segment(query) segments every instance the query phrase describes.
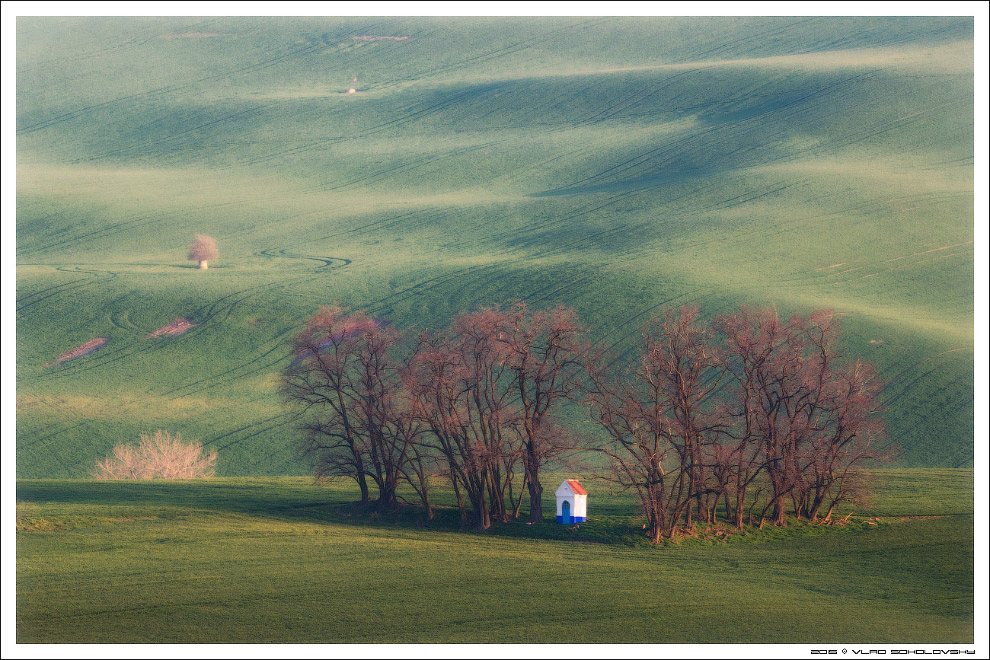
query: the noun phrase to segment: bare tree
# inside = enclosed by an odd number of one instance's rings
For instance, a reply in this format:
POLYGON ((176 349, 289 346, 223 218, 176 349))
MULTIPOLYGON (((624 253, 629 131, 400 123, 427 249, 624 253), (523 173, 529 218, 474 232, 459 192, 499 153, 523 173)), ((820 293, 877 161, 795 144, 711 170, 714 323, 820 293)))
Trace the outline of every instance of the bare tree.
POLYGON ((384 326, 360 312, 351 313, 338 306, 321 308, 295 340, 293 346, 295 358, 283 373, 282 392, 287 401, 297 407, 305 437, 303 449, 313 460, 317 477, 346 476, 355 479, 361 490, 361 503, 370 503, 369 481, 373 482, 378 492, 375 502, 379 512, 394 511, 399 505, 398 488, 403 480, 411 484, 423 500, 428 518, 432 516, 427 469, 430 457, 413 447, 424 429, 420 420, 411 414, 410 401, 402 386, 399 360, 395 355, 401 335, 395 330, 384 326))
POLYGON ((191 245, 189 250, 188 259, 194 261, 199 261, 199 269, 208 269, 208 261, 218 259, 218 252, 215 239, 206 235, 197 234, 194 241, 191 245))
POLYGON ((826 394, 827 402, 816 436, 810 444, 802 471, 804 478, 799 500, 795 505, 795 514, 813 520, 822 519, 829 520, 837 504, 859 497, 865 491, 866 473, 860 468, 890 457, 890 449, 884 445, 885 434, 876 397, 883 386, 871 364, 857 362, 834 372, 826 394))
POLYGON ((498 316, 496 338, 507 350, 504 358, 514 376, 510 383, 519 412, 523 449, 524 479, 529 491, 530 522, 543 522, 540 470, 543 465, 573 446, 567 433, 553 422, 553 414, 562 402, 570 398, 579 386, 581 361, 588 347, 581 339, 583 330, 578 324, 574 310, 561 306, 547 311, 530 311, 523 302, 518 302, 505 312, 497 308, 491 311, 498 316))
POLYGON ((720 424, 706 407, 711 394, 717 387, 721 372, 717 352, 711 344, 711 331, 697 321, 697 309, 684 307, 677 316, 671 313, 650 323, 644 335, 644 344, 637 365, 619 378, 609 375, 606 365, 611 361, 600 355, 589 361, 588 403, 594 419, 608 433, 609 441, 600 450, 612 460, 610 478, 619 488, 636 490, 647 521, 649 538, 654 542, 676 535, 680 524, 691 525, 693 505, 699 509, 702 495, 707 493, 706 447, 711 444, 720 424))
POLYGON ((353 478, 360 488, 361 504, 370 503, 366 443, 361 427, 363 423, 360 396, 362 334, 376 328, 377 324, 362 313, 348 315, 345 309, 336 305, 321 308, 292 342, 294 360, 283 372, 282 392, 286 401, 297 408, 300 414, 300 429, 306 434, 302 450, 313 459, 316 477, 345 476, 353 478))
POLYGON ((482 530, 488 529, 492 523, 506 521, 514 507, 506 501, 507 490, 513 479, 515 465, 519 457, 517 413, 510 404, 511 391, 506 385, 513 375, 506 365, 505 347, 496 341, 500 319, 492 309, 456 317, 447 333, 423 334, 408 365, 405 378, 416 415, 428 430, 429 447, 442 456, 458 502, 462 528, 470 525, 482 530))
MULTIPOLYGON (((817 519, 824 505, 829 516, 833 507, 853 494, 859 466, 885 457, 885 449, 879 445, 883 429, 876 398, 880 389, 872 367, 861 362, 845 368, 839 366, 840 358, 835 347, 839 332, 837 319, 831 311, 818 310, 806 316, 796 315, 782 323, 773 309, 752 310, 744 309, 719 319, 718 324, 725 339, 735 380, 736 428, 741 428, 736 449, 738 484, 751 483, 754 473, 764 472, 769 483, 769 497, 760 514, 761 524, 769 512, 774 525, 786 525, 786 500, 790 498, 795 516, 817 519)), ((737 503, 737 525, 740 520, 737 503)))
POLYGON ((398 507, 398 487, 405 474, 404 468, 410 457, 410 448, 421 430, 418 421, 405 413, 403 396, 400 391, 399 366, 390 355, 400 335, 395 330, 374 324, 360 331, 357 358, 358 373, 356 380, 355 400, 360 433, 369 458, 370 474, 380 492, 377 502, 380 511, 392 511, 398 507))
POLYGON ((114 447, 112 455, 97 463, 94 477, 101 480, 130 479, 188 479, 213 477, 218 453, 214 450, 204 454, 202 444, 198 442, 184 443, 180 433, 172 434, 162 429, 150 434, 141 434, 139 445, 118 444, 114 447))
POLYGON ((408 368, 406 382, 420 420, 429 429, 430 447, 444 458, 459 504, 463 525, 468 525, 468 504, 473 525, 481 529, 518 517, 524 495, 529 493, 531 522, 543 521, 540 467, 570 446, 569 436, 552 418, 560 402, 571 396, 578 383, 582 346, 575 312, 562 307, 546 311, 531 311, 521 302, 507 309, 493 307, 457 316, 445 333, 423 335, 408 368), (522 466, 522 484, 518 491, 517 470, 522 466))
POLYGON ((688 498, 693 501, 695 507, 687 506, 685 513, 687 526, 691 525, 693 515, 701 515, 704 508, 701 498, 713 493, 707 482, 708 450, 723 425, 712 413, 712 393, 719 388, 724 373, 721 352, 713 343, 711 328, 698 320, 698 307, 685 305, 677 314, 668 311, 662 319, 654 320, 647 329, 646 346, 648 359, 667 399, 670 417, 668 427, 671 440, 688 472, 688 498))
POLYGON ((422 427, 418 418, 413 414, 405 413, 402 418, 405 423, 416 428, 415 440, 409 444, 408 450, 410 454, 402 469, 402 475, 407 484, 414 490, 423 506, 427 522, 432 521, 434 515, 431 493, 434 479, 442 474, 442 458, 426 444, 419 441, 421 435, 419 431, 422 427))
POLYGON ((610 459, 607 479, 621 490, 635 490, 647 522, 647 535, 653 543, 659 543, 662 537, 671 535, 676 521, 686 505, 686 489, 687 473, 675 454, 664 420, 666 403, 648 364, 641 364, 620 378, 611 377, 604 368, 599 369, 607 360, 597 358, 589 362, 589 386, 588 404, 594 419, 608 433, 608 440, 599 450, 610 459))
MULTIPOLYGON (((728 353, 727 365, 734 382, 733 404, 728 407, 726 415, 732 418, 730 439, 723 445, 726 449, 721 457, 731 475, 727 481, 735 497, 734 513, 729 516, 739 530, 743 528, 749 489, 767 467, 761 442, 759 416, 761 378, 758 373, 772 353, 774 329, 769 320, 761 321, 762 316, 746 308, 732 314, 722 316, 716 321, 728 353), (760 332, 760 322, 765 322, 769 326, 766 332, 760 332)), ((760 489, 755 497, 751 497, 750 515, 759 500, 760 489)))

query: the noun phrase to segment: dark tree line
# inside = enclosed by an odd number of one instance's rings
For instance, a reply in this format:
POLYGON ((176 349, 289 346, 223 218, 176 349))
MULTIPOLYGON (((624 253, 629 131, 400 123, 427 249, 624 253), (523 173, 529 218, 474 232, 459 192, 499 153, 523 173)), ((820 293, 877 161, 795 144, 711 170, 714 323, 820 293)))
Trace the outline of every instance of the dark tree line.
POLYGON ((463 525, 483 529, 518 517, 527 491, 531 522, 542 522, 540 468, 571 444, 568 437, 554 422, 555 407, 577 390, 584 351, 574 313, 563 308, 533 312, 521 303, 506 309, 492 308, 456 317, 447 330, 423 333, 400 349, 398 332, 382 326, 360 312, 350 314, 338 307, 322 308, 293 342, 294 360, 284 373, 282 393, 301 413, 304 449, 313 459, 317 476, 349 476, 359 484, 363 504, 371 501, 369 481, 377 488, 376 504, 382 512, 398 505, 397 488, 402 481, 414 487, 431 517, 428 476, 439 473, 449 477, 457 499, 463 525))
POLYGON ((608 363, 600 355, 589 362, 588 404, 594 418, 610 438, 600 450, 611 458, 611 480, 638 493, 652 540, 673 536, 696 520, 715 521, 721 507, 723 518, 741 529, 745 523, 785 525, 787 513, 811 520, 830 519, 835 506, 851 498, 863 487, 861 467, 885 457, 877 398, 881 385, 872 367, 864 362, 843 363, 836 351, 838 325, 832 312, 818 311, 781 321, 773 309, 743 309, 707 324, 699 320, 696 308, 683 308, 651 323, 645 333, 638 363, 618 376, 593 366, 608 363))
POLYGON ((611 483, 638 493, 651 541, 672 537, 699 521, 784 525, 788 514, 812 520, 829 519, 835 507, 862 488, 860 467, 883 457, 877 399, 880 384, 870 364, 842 361, 835 348, 839 330, 833 313, 822 311, 781 321, 773 309, 743 310, 705 323, 694 308, 683 308, 648 323, 635 363, 620 374, 608 367, 617 357, 591 349, 572 309, 533 310, 521 303, 461 314, 445 329, 408 338, 358 312, 350 313, 339 307, 322 308, 293 341, 294 360, 284 373, 283 395, 299 410, 305 451, 312 457, 318 477, 347 476, 358 482, 362 503, 373 503, 381 512, 397 508, 401 483, 411 486, 431 519, 430 476, 445 475, 454 490, 462 526, 482 529, 518 518, 527 495, 530 522, 543 521, 540 470, 567 450, 582 449, 607 455, 611 483), (563 402, 581 403, 607 438, 600 443, 579 443, 557 420, 563 402))

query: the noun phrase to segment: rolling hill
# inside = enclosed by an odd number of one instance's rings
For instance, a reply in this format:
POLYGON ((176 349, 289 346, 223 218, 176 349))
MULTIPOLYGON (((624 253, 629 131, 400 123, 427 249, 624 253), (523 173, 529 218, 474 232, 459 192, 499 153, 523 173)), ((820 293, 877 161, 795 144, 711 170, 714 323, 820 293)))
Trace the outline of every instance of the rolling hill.
POLYGON ((17 22, 17 477, 83 478, 114 444, 163 427, 218 449, 221 476, 306 474, 294 448, 294 428, 276 393, 278 371, 289 361, 287 341, 319 305, 338 301, 407 329, 432 327, 479 305, 522 298, 535 306, 572 305, 598 342, 628 350, 645 320, 667 307, 694 302, 708 316, 745 304, 774 304, 783 314, 829 306, 843 315, 843 352, 875 363, 885 380, 886 423, 904 466, 973 467, 974 434, 974 39, 972 18, 492 19, 388 18, 19 18, 17 22), (221 255, 204 273, 184 257, 196 232, 215 236, 221 255), (52 363, 97 339, 107 340, 88 352, 52 363), (181 318, 183 332, 149 336, 181 318))

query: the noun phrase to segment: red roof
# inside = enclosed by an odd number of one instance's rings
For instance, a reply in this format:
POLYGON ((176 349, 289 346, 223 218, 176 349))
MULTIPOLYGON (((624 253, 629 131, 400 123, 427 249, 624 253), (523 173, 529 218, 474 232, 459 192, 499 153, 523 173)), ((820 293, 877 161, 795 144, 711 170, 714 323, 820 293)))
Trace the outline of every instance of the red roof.
POLYGON ((566 481, 576 495, 587 495, 587 493, 581 485, 578 480, 574 479, 567 479, 566 481))

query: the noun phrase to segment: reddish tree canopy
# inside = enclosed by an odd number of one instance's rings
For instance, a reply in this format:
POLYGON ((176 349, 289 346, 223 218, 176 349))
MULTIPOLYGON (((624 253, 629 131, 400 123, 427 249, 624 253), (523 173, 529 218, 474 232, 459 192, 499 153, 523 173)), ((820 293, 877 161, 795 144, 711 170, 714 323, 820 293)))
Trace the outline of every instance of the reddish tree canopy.
POLYGON ((209 236, 197 234, 194 241, 191 245, 189 251, 188 259, 195 261, 204 261, 213 260, 218 258, 218 252, 215 239, 209 236))
POLYGON ((638 493, 653 542, 693 530, 696 521, 712 524, 720 518, 741 529, 745 518, 784 526, 787 514, 811 521, 829 520, 835 507, 863 492, 864 467, 887 456, 878 404, 881 383, 869 363, 844 361, 837 352, 838 319, 826 309, 781 320, 774 309, 741 309, 706 323, 695 306, 669 311, 646 324, 637 360, 622 374, 613 371, 618 355, 588 349, 573 309, 530 310, 521 302, 458 315, 444 331, 422 333, 413 346, 402 342, 400 333, 364 315, 335 306, 321 308, 293 341, 293 361, 284 371, 283 393, 296 407, 306 437, 303 448, 314 457, 317 476, 350 476, 359 483, 363 502, 370 502, 369 484, 377 485, 382 512, 398 507, 400 482, 407 482, 420 496, 430 518, 429 476, 439 470, 451 481, 462 524, 482 529, 518 518, 525 491, 529 490, 531 523, 542 521, 542 467, 578 444, 557 418, 561 408, 583 391, 592 418, 607 435, 604 444, 590 441, 582 448, 607 456, 613 484, 638 493))
POLYGON ((697 309, 685 307, 679 315, 672 312, 649 323, 637 364, 618 378, 610 373, 605 355, 589 360, 589 406, 595 420, 609 435, 601 451, 610 459, 613 483, 638 492, 653 542, 692 528, 694 519, 714 522, 721 501, 726 521, 742 528, 746 510, 763 524, 769 514, 774 525, 785 525, 788 507, 794 516, 812 521, 829 520, 835 507, 860 493, 865 475, 862 468, 889 455, 883 440, 883 423, 878 414, 878 395, 882 386, 870 364, 844 362, 836 349, 839 332, 836 314, 823 309, 781 321, 774 309, 742 309, 708 324, 699 319, 697 309))

